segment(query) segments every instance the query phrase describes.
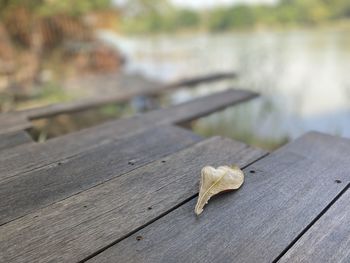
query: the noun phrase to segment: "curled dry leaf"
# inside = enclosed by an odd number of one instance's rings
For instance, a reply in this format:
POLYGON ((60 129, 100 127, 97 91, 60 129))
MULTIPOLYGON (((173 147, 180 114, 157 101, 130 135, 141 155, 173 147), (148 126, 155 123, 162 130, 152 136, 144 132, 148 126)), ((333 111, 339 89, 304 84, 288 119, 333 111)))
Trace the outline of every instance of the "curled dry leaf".
POLYGON ((198 215, 203 212, 203 208, 208 202, 211 197, 221 192, 237 189, 243 184, 244 178, 244 173, 239 167, 235 166, 231 167, 227 166, 221 166, 216 169, 210 166, 207 166, 202 169, 201 174, 200 189, 197 203, 195 209, 195 213, 198 215))

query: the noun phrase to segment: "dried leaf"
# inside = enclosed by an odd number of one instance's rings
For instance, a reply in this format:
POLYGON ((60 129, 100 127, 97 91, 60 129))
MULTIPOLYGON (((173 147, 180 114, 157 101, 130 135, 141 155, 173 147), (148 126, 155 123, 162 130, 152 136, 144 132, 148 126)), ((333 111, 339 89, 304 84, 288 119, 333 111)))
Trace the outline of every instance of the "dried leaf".
POLYGON ((198 215, 203 212, 203 208, 208 202, 211 197, 221 192, 237 189, 243 184, 244 178, 244 173, 239 167, 235 166, 231 167, 227 166, 221 166, 216 169, 210 166, 207 166, 202 169, 201 174, 200 189, 197 203, 195 209, 195 213, 198 215))

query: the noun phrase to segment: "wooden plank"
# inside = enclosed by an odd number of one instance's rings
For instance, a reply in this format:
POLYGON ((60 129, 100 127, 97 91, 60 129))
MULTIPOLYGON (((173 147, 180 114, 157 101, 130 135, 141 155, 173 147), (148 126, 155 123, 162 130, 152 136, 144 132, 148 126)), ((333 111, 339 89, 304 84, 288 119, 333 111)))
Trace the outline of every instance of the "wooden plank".
POLYGON ((165 123, 184 123, 207 115, 216 111, 222 110, 228 107, 254 98, 258 96, 258 94, 250 91, 241 90, 237 89, 228 89, 228 90, 216 93, 195 99, 186 103, 181 104, 176 106, 152 112, 144 116, 151 121, 156 121, 161 120, 165 123))
POLYGON ((143 76, 139 74, 128 74, 121 72, 116 73, 116 72, 93 74, 81 76, 76 76, 63 80, 62 87, 66 90, 71 91, 72 89, 76 91, 84 90, 85 98, 91 98, 103 94, 114 94, 128 92, 131 90, 140 90, 142 93, 146 90, 154 88, 159 90, 164 83, 154 79, 150 79, 143 76))
POLYGON ((24 116, 20 114, 17 114, 7 113, 5 114, 0 114, 0 135, 3 134, 24 130, 32 127, 32 125, 30 121, 24 116))
POLYGON ((241 143, 217 137, 203 141, 191 147, 147 165, 76 195, 1 226, 0 231, 0 262, 76 262, 85 258, 113 242, 122 238, 146 224, 154 220, 183 202, 196 193, 198 186, 198 176, 202 166, 235 163, 243 167, 263 155, 263 151, 251 148, 241 143))
POLYGON ((138 89, 133 89, 121 92, 114 94, 102 95, 82 100, 63 103, 54 104, 46 106, 30 109, 18 112, 25 115, 28 119, 33 120, 41 118, 48 118, 57 115, 67 113, 71 113, 85 110, 102 106, 108 104, 120 102, 125 102, 136 96, 147 94, 153 94, 159 89, 154 86, 154 88, 145 90, 145 93, 138 89))
MULTIPOLYGON (((123 89, 121 88, 112 94, 108 94, 104 96, 100 96, 78 101, 55 104, 18 112, 25 115, 28 119, 32 120, 34 119, 51 117, 59 114, 75 112, 97 107, 112 103, 129 101, 131 99, 136 96, 149 95, 155 95, 163 93, 167 91, 185 86, 192 86, 207 82, 211 82, 223 79, 235 78, 237 74, 229 72, 230 73, 216 73, 207 75, 188 78, 174 82, 175 83, 163 84, 164 85, 142 81, 146 83, 141 85, 142 82, 138 81, 136 85, 129 81, 122 81, 121 85, 128 85, 123 89)), ((119 76, 115 76, 113 81, 118 82, 119 76)), ((97 82, 102 83, 103 78, 97 82)), ((126 78, 125 76, 121 78, 126 78)))
POLYGON ((200 217, 195 217, 194 210, 196 199, 192 200, 141 230, 111 247, 92 259, 91 262, 228 262, 273 262, 288 245, 297 237, 344 188, 349 179, 350 159, 350 141, 317 133, 310 133, 253 164, 245 169, 246 179, 242 188, 233 193, 220 196, 211 200, 200 217), (335 180, 342 180, 340 185, 335 180))
POLYGON ((191 101, 164 109, 152 111, 126 119, 120 119, 102 124, 94 127, 52 139, 42 144, 37 144, 26 147, 21 147, 21 151, 8 151, 5 153, 0 153, 0 181, 5 179, 52 163, 56 163, 60 161, 85 151, 103 144, 107 144, 124 136, 128 136, 143 129, 147 129, 156 125, 177 123, 189 121, 206 115, 213 112, 238 103, 248 100, 257 96, 257 94, 248 91, 236 90, 229 90, 200 98, 191 101))
POLYGON ((219 73, 214 73, 206 75, 188 78, 183 79, 174 83, 171 83, 167 85, 169 89, 174 88, 176 88, 184 86, 194 86, 199 84, 212 82, 220 80, 228 79, 232 79, 237 77, 237 74, 233 72, 217 72, 219 73))
POLYGON ((0 225, 8 222, 30 212, 78 193, 89 188, 135 169, 157 159, 177 151, 201 140, 201 138, 189 131, 177 127, 161 126, 135 135, 122 139, 110 144, 99 147, 66 160, 46 167, 11 178, 0 183, 0 221, 0 225))
POLYGON ((350 229, 349 225, 350 221, 350 191, 346 191, 330 208, 295 244, 278 262, 330 262, 345 263, 350 262, 350 229))
POLYGON ((16 131, 18 132, 13 132, 2 134, 0 134, 0 151, 2 151, 21 145, 33 142, 32 138, 31 138, 27 132, 23 131, 16 131))

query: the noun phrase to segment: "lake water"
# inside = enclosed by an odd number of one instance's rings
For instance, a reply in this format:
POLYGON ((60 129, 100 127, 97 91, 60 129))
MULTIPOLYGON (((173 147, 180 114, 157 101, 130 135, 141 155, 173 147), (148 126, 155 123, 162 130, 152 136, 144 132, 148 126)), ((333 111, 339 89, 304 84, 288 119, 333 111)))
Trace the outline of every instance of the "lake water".
POLYGON ((236 71, 239 75, 239 79, 201 86, 193 90, 181 90, 171 97, 174 104, 201 95, 231 87, 237 87, 256 91, 262 94, 261 98, 229 109, 202 119, 194 124, 194 129, 205 135, 220 134, 268 148, 272 148, 288 139, 293 139, 310 130, 315 130, 332 134, 350 137, 350 31, 325 29, 323 30, 302 30, 274 32, 243 32, 224 34, 203 34, 180 36, 166 36, 123 38, 101 33, 101 37, 108 39, 118 45, 128 58, 127 71, 140 73, 150 77, 165 81, 170 81, 185 76, 190 76, 222 71, 236 71))

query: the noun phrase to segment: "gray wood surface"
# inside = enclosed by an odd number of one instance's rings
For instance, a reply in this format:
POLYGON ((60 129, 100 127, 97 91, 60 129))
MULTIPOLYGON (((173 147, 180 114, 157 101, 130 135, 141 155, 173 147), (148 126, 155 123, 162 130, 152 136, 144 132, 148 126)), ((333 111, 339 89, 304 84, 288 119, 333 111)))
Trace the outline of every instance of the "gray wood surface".
POLYGON ((41 209, 4 225, 0 226, 0 262, 76 262, 85 258, 115 241, 123 238, 144 225, 153 221, 194 195, 198 189, 198 182, 201 168, 205 165, 218 165, 235 163, 243 167, 266 153, 262 151, 249 147, 241 143, 216 137, 198 143, 191 147, 161 159, 66 199, 41 209))
POLYGON ((199 84, 212 82, 220 80, 231 79, 236 78, 237 74, 233 72, 218 72, 216 73, 211 73, 211 74, 194 77, 188 77, 172 83, 167 84, 167 89, 171 89, 180 87, 189 86, 194 86, 199 84))
POLYGON ((33 141, 32 139, 27 132, 23 131, 19 131, 15 132, 12 132, 8 133, 0 134, 0 151, 4 151, 23 144, 32 143, 33 141))
MULTIPOLYGON (((30 120, 49 117, 64 113, 69 113, 89 109, 116 102, 126 102, 136 96, 147 95, 155 95, 163 93, 167 91, 185 86, 192 86, 207 82, 216 81, 222 79, 227 79, 236 77, 236 74, 232 73, 215 73, 196 77, 188 78, 174 82, 175 83, 163 84, 143 80, 135 83, 125 80, 120 81, 119 86, 124 85, 127 87, 120 87, 113 92, 103 96, 94 96, 94 98, 64 103, 55 104, 23 111, 19 112, 25 115, 30 120)), ((115 83, 117 84, 119 76, 114 76, 115 83)), ((103 81, 103 77, 98 80, 99 84, 103 81)), ((122 77, 127 79, 127 76, 122 77)))
POLYGON ((348 189, 330 208, 295 244, 278 262, 307 262, 314 263, 312 262, 326 263, 331 262, 342 263, 346 263, 350 262, 350 192, 348 189))
POLYGON ((3 134, 24 130, 32 127, 31 123, 26 117, 21 114, 16 114, 7 113, 3 114, 0 114, 0 135, 3 134))
POLYGON ((104 89, 106 95, 97 96, 95 94, 89 98, 76 101, 55 104, 14 112, 4 114, 0 114, 0 134, 12 131, 17 131, 27 129, 33 127, 29 120, 51 117, 59 114, 76 112, 98 107, 108 104, 128 101, 136 96, 147 95, 155 95, 163 93, 170 90, 186 86, 192 86, 203 83, 226 79, 235 78, 237 74, 230 72, 226 73, 217 73, 183 79, 173 83, 163 84, 153 81, 147 80, 139 76, 129 76, 121 74, 110 74, 110 76, 92 76, 79 80, 78 83, 72 83, 69 85, 78 86, 85 85, 87 89, 89 86, 94 85, 95 92, 96 94, 96 88, 100 88, 101 83, 110 83, 114 87, 113 92, 104 89))
POLYGON ((0 182, 0 221, 0 225, 42 207, 65 198, 135 169, 157 159, 182 149, 202 139, 189 131, 177 127, 161 126, 135 135, 122 139, 110 144, 99 147, 50 166, 23 174, 0 182))
POLYGON ((13 176, 42 167, 49 164, 55 163, 83 152, 103 144, 107 144, 124 136, 128 136, 143 129, 147 129, 156 125, 176 123, 184 122, 198 118, 232 105, 254 98, 258 94, 247 91, 237 90, 228 90, 203 97, 181 104, 173 106, 169 108, 152 111, 126 119, 120 119, 86 129, 50 140, 42 144, 35 144, 28 147, 21 147, 20 151, 16 150, 10 150, 5 153, 0 153, 0 181, 13 176))
POLYGON ((245 169, 246 179, 241 189, 233 193, 225 194, 211 200, 200 217, 196 217, 193 211, 196 202, 195 198, 165 216, 104 251, 92 259, 91 262, 232 262, 272 262, 321 212, 343 189, 349 180, 350 160, 350 141, 317 133, 309 133, 250 166, 245 169), (342 183, 334 182, 341 179, 342 183))

